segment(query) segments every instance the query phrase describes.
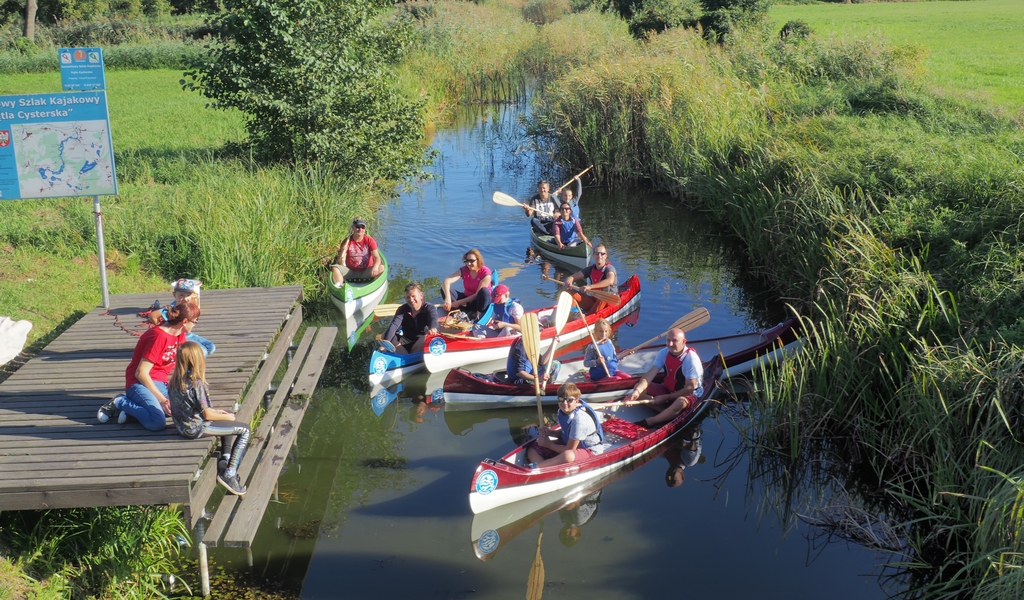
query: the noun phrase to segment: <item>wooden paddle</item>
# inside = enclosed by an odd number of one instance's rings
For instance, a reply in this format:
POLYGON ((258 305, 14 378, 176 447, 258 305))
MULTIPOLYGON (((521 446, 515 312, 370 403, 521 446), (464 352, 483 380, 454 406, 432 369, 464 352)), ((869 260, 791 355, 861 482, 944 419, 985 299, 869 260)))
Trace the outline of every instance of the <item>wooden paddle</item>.
MULTIPOLYGON (((608 292, 601 290, 594 290, 584 291, 580 288, 576 288, 583 294, 589 295, 600 301, 609 303, 615 305, 621 305, 622 300, 620 295, 612 292, 608 292)), ((542 275, 542 279, 555 282, 563 287, 567 287, 565 283, 559 280, 553 279, 546 275, 542 275)))
MULTIPOLYGON (((604 357, 599 348, 590 326, 584 318, 584 324, 588 334, 597 352, 599 360, 605 371, 607 377, 611 376, 610 371, 605 361, 604 357)), ((573 302, 582 315, 583 312, 573 297, 573 302)))
POLYGON ((543 532, 543 519, 540 522, 536 553, 531 568, 528 580, 528 587, 526 596, 527 600, 541 600, 545 582, 545 573, 541 555, 541 544, 543 532))
POLYGON ((556 215, 533 208, 516 200, 512 197, 499 191, 495 191, 492 196, 492 201, 497 204, 506 206, 526 208, 532 210, 538 214, 551 218, 556 218, 556 215))
POLYGON ((544 425, 543 412, 541 402, 539 363, 540 335, 539 323, 537 313, 528 312, 523 315, 520 321, 524 348, 533 367, 538 416, 538 429, 544 425))
POLYGON ((403 305, 400 304, 379 304, 374 308, 373 312, 376 317, 381 317, 394 316, 399 308, 403 305))
POLYGON ((683 316, 668 327, 665 332, 646 341, 630 349, 619 352, 618 356, 621 357, 634 352, 643 347, 653 343, 658 340, 667 336, 669 330, 676 328, 681 329, 684 333, 706 323, 710 320, 710 315, 707 309, 703 307, 691 312, 683 316))
MULTIPOLYGON (((552 340, 552 344, 557 344, 557 337, 561 332, 568 320, 571 313, 573 302, 572 296, 563 290, 559 295, 557 305, 555 309, 554 317, 555 339, 552 340)), ((545 378, 549 375, 553 361, 548 361, 544 374, 545 378)))
POLYGON ((591 165, 564 184, 552 193, 553 195, 557 195, 559 192, 570 184, 576 179, 580 177, 593 168, 593 165, 591 165))

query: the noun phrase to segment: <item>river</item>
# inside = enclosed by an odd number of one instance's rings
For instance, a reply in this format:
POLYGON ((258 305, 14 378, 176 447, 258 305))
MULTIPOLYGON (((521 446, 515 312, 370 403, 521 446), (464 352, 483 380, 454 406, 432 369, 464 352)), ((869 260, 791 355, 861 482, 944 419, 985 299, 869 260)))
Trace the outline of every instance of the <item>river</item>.
MULTIPOLYGON (((252 567, 243 551, 217 548, 213 558, 230 569, 251 573, 256 584, 299 591, 302 598, 523 598, 530 578, 543 568, 544 598, 650 598, 658 595, 737 598, 886 598, 878 577, 885 556, 842 541, 828 543, 820 532, 796 518, 828 503, 829 491, 790 483, 794 496, 758 474, 732 420, 743 419, 743 405, 714 414, 702 423, 696 463, 686 469, 683 485, 668 488, 664 479, 669 462, 663 455, 608 484, 576 505, 532 516, 506 532, 496 550, 479 560, 473 543, 484 523, 475 523, 468 501, 469 481, 481 457, 496 457, 515 446, 511 434, 534 415, 533 410, 448 413, 423 398, 425 377, 406 382, 379 416, 372 410, 365 375, 369 352, 364 341, 350 353, 339 348, 329 366, 280 481, 278 499, 269 507, 252 550, 252 567)), ((431 146, 439 153, 431 171, 436 175, 387 204, 370 228, 394 269, 389 301, 399 301, 402 284, 415 278, 428 284, 427 299, 438 297, 437 280, 457 270, 463 251, 475 246, 527 309, 554 304, 556 286, 541 280, 541 265, 526 260, 530 234, 521 210, 493 204, 490 194, 498 189, 521 199, 533 194, 537 180, 548 177, 556 187, 566 178, 531 148, 519 125, 521 110, 513 105, 465 115, 456 126, 437 132, 431 146)), ((642 303, 633 325, 618 328, 616 346, 628 347, 656 335, 682 314, 701 306, 709 308, 711 321, 688 335, 694 339, 758 330, 784 319, 783 305, 769 299, 745 273, 735 243, 721 235, 698 214, 659 194, 586 188, 580 205, 586 234, 605 243, 622 280, 634 272, 642 281, 642 303)), ((377 322, 363 340, 382 327, 377 322)))

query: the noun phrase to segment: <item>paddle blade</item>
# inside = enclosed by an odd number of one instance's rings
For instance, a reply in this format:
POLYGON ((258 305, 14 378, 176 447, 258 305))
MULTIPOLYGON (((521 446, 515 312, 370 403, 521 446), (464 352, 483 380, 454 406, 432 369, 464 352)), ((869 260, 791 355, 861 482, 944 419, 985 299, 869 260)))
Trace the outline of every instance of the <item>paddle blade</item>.
POLYGON ((523 205, 514 198, 507 194, 497 191, 492 194, 492 201, 497 204, 505 206, 520 207, 523 205))
POLYGON ((682 317, 670 326, 669 329, 678 328, 685 332, 687 332, 710 321, 710 313, 706 308, 702 307, 682 317))
POLYGON ((622 301, 621 296, 615 293, 598 290, 592 290, 587 293, 596 299, 614 305, 620 305, 622 301))
POLYGON ((399 304, 380 304, 375 307, 373 312, 376 317, 381 317, 394 316, 401 305, 399 304))
POLYGON ((569 293, 562 291, 559 295, 557 305, 555 311, 555 327, 556 335, 562 331, 569 318, 573 304, 573 298, 569 293))
POLYGON ((528 312, 523 315, 520 321, 524 347, 529 358, 534 368, 535 373, 538 366, 540 345, 540 335, 538 318, 536 313, 528 312))
POLYGON ((527 600, 541 600, 545 582, 545 573, 541 553, 542 530, 538 535, 537 549, 531 568, 528 581, 528 588, 526 596, 527 600))

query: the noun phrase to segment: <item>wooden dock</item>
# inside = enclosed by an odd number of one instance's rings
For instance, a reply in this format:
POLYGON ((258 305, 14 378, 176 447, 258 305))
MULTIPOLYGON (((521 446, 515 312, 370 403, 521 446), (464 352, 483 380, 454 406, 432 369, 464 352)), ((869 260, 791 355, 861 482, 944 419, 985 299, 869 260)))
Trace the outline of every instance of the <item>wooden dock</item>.
MULTIPOLYGON (((95 309, 68 329, 0 385, 0 510, 17 510, 101 506, 188 503, 195 499, 197 482, 210 489, 212 478, 200 478, 201 468, 216 438, 183 439, 170 422, 163 432, 149 432, 138 424, 98 423, 96 416, 99 406, 124 390, 125 371, 138 338, 147 328, 138 313, 147 310, 156 298, 166 305, 173 300, 169 292, 112 296, 110 311, 95 309)), ((215 407, 229 409, 238 401, 303 294, 300 287, 206 290, 201 295, 202 316, 194 332, 215 342, 217 350, 208 360, 207 375, 215 407)), ((302 316, 298 317, 287 332, 289 340, 302 316)))

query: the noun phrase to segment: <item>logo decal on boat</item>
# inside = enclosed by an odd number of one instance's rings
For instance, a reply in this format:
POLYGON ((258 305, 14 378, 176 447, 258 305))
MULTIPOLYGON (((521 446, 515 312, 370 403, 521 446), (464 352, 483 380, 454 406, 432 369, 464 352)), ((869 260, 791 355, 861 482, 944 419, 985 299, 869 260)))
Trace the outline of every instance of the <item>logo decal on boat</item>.
POLYGON ((384 357, 379 357, 374 361, 373 368, 373 372, 376 374, 381 375, 385 373, 387 365, 387 362, 384 357))
POLYGON ((482 534, 477 543, 479 550, 484 554, 490 554, 497 548, 500 542, 500 535, 494 530, 487 530, 482 534))
POLYGON ((353 301, 354 297, 353 289, 351 287, 347 287, 345 293, 345 298, 346 302, 350 302, 353 301))
POLYGON ((373 400, 373 404, 375 408, 380 409, 388 405, 388 394, 387 389, 381 389, 375 396, 373 400))
POLYGON ((446 350, 446 343, 444 339, 440 337, 435 337, 430 343, 429 350, 432 355, 439 356, 443 354, 446 350))
POLYGON ((478 476, 476 484, 476 491, 482 495, 486 495, 494 491, 498 486, 498 478, 495 472, 491 470, 486 470, 478 476))
POLYGON ((432 393, 431 402, 434 404, 440 404, 444 399, 444 391, 443 387, 437 389, 432 393))

